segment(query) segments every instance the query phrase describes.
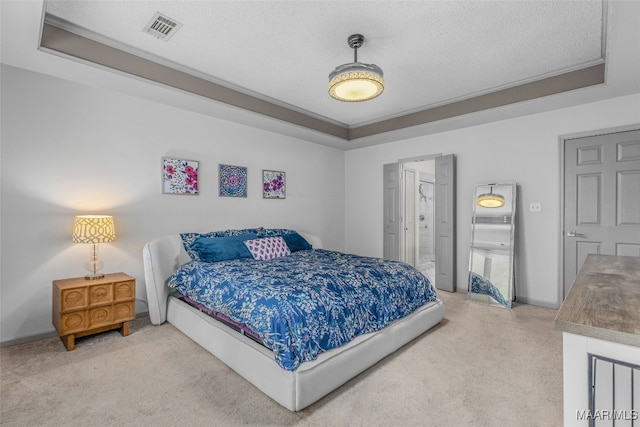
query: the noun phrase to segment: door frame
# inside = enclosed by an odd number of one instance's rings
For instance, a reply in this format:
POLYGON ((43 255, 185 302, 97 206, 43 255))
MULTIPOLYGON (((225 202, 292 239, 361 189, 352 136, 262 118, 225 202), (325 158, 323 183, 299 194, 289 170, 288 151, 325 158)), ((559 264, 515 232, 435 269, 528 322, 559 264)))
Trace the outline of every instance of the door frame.
POLYGON ((599 136, 640 129, 640 123, 628 125, 619 126, 597 130, 586 131, 575 133, 559 135, 559 193, 559 216, 558 221, 559 225, 558 244, 559 254, 557 299, 559 308, 564 300, 564 292, 566 285, 564 282, 564 270, 565 264, 564 249, 565 236, 566 230, 564 229, 565 211, 565 190, 564 192, 565 182, 564 178, 565 170, 565 147, 566 141, 579 138, 599 136))

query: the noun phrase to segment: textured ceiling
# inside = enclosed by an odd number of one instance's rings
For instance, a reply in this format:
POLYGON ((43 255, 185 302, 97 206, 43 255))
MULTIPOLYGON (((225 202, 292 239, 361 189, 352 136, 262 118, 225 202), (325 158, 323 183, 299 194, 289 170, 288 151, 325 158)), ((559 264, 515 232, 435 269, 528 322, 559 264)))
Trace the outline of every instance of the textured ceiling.
POLYGON ((351 127, 367 124, 593 65, 604 62, 603 28, 606 11, 601 1, 232 1, 66 1, 50 0, 45 3, 47 13, 61 19, 103 41, 148 58, 289 108, 351 127), (385 90, 381 97, 362 103, 344 103, 331 99, 327 93, 328 74, 338 65, 353 61, 353 51, 347 44, 347 36, 361 32, 367 40, 358 53, 359 61, 376 64, 384 70, 385 90), (157 11, 184 24, 168 42, 154 38, 141 30, 157 11))

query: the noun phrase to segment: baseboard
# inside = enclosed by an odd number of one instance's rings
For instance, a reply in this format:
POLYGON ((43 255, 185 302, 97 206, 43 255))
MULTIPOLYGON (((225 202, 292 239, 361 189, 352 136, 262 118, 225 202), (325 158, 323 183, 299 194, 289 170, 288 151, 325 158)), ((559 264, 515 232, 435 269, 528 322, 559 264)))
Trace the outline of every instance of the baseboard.
POLYGON ((518 296, 516 298, 516 303, 520 303, 538 306, 546 308, 557 309, 559 309, 559 304, 555 303, 551 303, 530 298, 518 296))
MULTIPOLYGON (((44 332, 17 338, 1 342, 0 343, 0 348, 8 347, 12 346, 50 338, 57 337, 59 336, 54 328, 50 331, 44 332)), ((136 312, 135 319, 146 317, 150 314, 146 310, 145 312, 137 313, 136 312)))
POLYGON ((8 347, 12 346, 17 345, 49 338, 58 337, 58 335, 54 329, 52 331, 35 334, 21 337, 5 341, 0 343, 0 348, 8 347))

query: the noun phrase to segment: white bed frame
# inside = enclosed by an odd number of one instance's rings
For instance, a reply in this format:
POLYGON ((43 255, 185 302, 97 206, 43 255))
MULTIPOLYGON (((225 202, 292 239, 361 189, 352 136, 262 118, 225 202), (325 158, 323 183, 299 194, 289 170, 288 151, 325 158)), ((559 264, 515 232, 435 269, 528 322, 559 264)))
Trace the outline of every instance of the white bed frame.
MULTIPOLYGON (((441 321, 444 314, 443 305, 440 300, 427 304, 409 316, 394 322, 383 330, 358 337, 353 341, 338 348, 322 353, 316 360, 303 363, 294 371, 284 370, 276 363, 272 352, 196 309, 172 296, 166 284, 171 274, 190 259, 183 247, 180 236, 176 234, 154 239, 145 245, 143 251, 143 261, 150 320, 156 326, 168 321, 278 403, 292 411, 299 411, 318 400, 391 353, 420 335, 441 321)), ((317 237, 300 231, 300 233, 315 248, 322 248, 322 241, 317 237)))

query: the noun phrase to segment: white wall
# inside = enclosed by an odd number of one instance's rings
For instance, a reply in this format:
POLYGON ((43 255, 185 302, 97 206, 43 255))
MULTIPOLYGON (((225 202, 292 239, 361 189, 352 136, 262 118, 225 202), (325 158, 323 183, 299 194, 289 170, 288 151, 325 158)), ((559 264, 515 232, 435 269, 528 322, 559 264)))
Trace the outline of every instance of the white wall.
MULTIPOLYGON (((100 246, 106 272, 124 271, 137 278, 138 299, 146 300, 140 252, 146 240, 167 233, 258 226, 290 227, 317 233, 329 248, 373 256, 382 256, 382 164, 435 153, 457 154, 458 178, 457 288, 466 290, 473 185, 498 181, 516 181, 520 184, 517 262, 517 294, 527 302, 558 306, 559 170, 559 135, 640 123, 640 94, 350 151, 341 151, 110 91, 92 88, 4 65, 2 69, 1 127, 0 310, 0 342, 51 332, 51 280, 85 275, 83 265, 89 257, 87 246, 70 243, 73 216, 83 213, 105 213, 115 215, 118 241, 100 246), (160 160, 165 154, 200 160, 200 196, 163 195, 160 191, 160 160), (249 193, 246 199, 217 197, 217 167, 220 162, 249 167, 249 193), (287 199, 263 200, 260 193, 262 168, 287 171, 287 199), (542 213, 530 213, 523 208, 533 201, 542 202, 542 213)), ((144 302, 138 301, 137 312, 147 311, 144 302)))
MULTIPOLYGON (((297 228, 319 235, 327 248, 342 250, 344 239, 344 152, 110 91, 83 86, 21 69, 2 65, 1 180, 1 235, 0 300, 1 342, 53 331, 51 319, 51 280, 82 276, 86 273, 83 266, 89 257, 89 246, 71 243, 72 220, 76 214, 101 213, 113 215, 116 222, 117 241, 99 246, 106 272, 123 271, 137 278, 137 299, 145 300, 141 250, 146 241, 157 236, 171 233, 257 226, 297 228), (200 196, 161 195, 161 156, 177 156, 200 161, 200 196), (239 199, 218 197, 218 163, 248 166, 248 197, 239 199), (261 190, 262 169, 286 171, 287 191, 285 200, 263 200, 261 190)), ((146 305, 138 300, 137 312, 146 312, 146 305)))
POLYGON ((396 162, 401 159, 439 153, 447 154, 454 153, 457 157, 457 284, 458 290, 466 291, 470 238, 473 188, 475 184, 516 181, 518 185, 517 264, 517 296, 526 302, 549 306, 559 306, 559 249, 560 175, 559 136, 569 134, 640 123, 640 94, 610 100, 436 134, 346 152, 346 251, 375 256, 383 256, 383 190, 383 164, 396 162), (528 213, 529 202, 542 202, 542 213, 528 213))

